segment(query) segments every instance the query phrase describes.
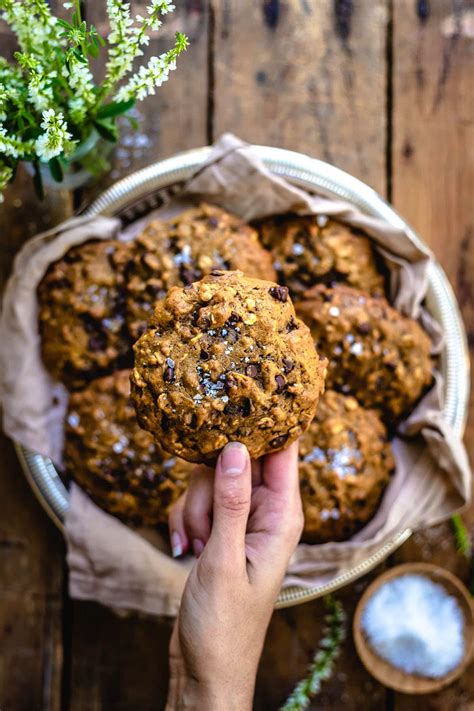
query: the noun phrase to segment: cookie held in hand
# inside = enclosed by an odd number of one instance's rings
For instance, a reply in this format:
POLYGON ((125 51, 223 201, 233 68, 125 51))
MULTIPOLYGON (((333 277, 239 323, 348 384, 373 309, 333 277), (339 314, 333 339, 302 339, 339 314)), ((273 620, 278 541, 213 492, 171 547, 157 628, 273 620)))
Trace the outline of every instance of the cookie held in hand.
POLYGON ((213 464, 226 442, 239 441, 245 444, 253 458, 284 448, 306 430, 314 415, 319 397, 323 391, 327 360, 318 355, 308 328, 297 319, 286 288, 270 282, 245 277, 241 272, 214 271, 211 275, 184 288, 172 288, 164 300, 158 303, 148 329, 134 346, 135 366, 131 373, 132 393, 139 421, 169 452, 189 461, 213 464))
POLYGON ((66 471, 91 497, 100 507, 121 519, 137 524, 153 525, 167 522, 167 515, 171 505, 185 492, 192 465, 177 458, 170 457, 155 444, 151 435, 139 427, 130 397, 130 370, 120 370, 109 376, 94 380, 83 391, 74 393, 70 397, 65 427, 65 448, 64 455, 66 471))
POLYGON ((320 400, 315 418, 300 440, 299 451, 299 470, 301 491, 305 521, 303 541, 310 543, 347 540, 372 518, 379 504, 383 492, 394 469, 394 461, 385 426, 374 411, 363 409, 354 398, 328 389, 320 400))

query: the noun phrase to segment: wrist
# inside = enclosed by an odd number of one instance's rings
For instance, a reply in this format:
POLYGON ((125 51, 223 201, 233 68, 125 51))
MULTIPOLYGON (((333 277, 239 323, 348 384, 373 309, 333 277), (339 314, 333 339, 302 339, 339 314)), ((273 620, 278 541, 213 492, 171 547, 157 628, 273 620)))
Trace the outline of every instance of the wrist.
POLYGON ((240 679, 240 685, 232 685, 216 680, 212 682, 205 682, 194 679, 186 672, 185 667, 181 664, 171 669, 170 684, 166 711, 200 711, 204 709, 208 711, 251 711, 252 707, 255 678, 244 680, 240 679))

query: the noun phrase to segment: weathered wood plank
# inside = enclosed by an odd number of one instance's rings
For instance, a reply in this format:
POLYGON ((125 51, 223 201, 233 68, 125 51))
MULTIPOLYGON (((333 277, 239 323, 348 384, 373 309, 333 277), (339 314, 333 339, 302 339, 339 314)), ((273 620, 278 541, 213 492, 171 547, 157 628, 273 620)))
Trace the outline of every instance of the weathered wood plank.
POLYGON ((214 136, 230 130, 249 142, 274 145, 304 152, 332 163, 356 175, 384 194, 386 187, 386 35, 388 14, 386 0, 362 0, 356 3, 310 0, 286 2, 263 0, 243 5, 236 0, 211 0, 215 15, 214 68, 214 136))
POLYGON ((92 603, 74 604, 72 619, 72 666, 69 711, 156 711, 165 707, 168 685, 168 646, 171 633, 171 624, 170 620, 142 619, 134 615, 128 618, 120 618, 110 611, 92 603))
POLYGON ((62 662, 62 596, 64 548, 61 536, 34 498, 23 475, 11 444, 2 436, 0 442, 1 459, 0 496, 2 511, 0 526, 0 706, 3 711, 60 711, 62 662))
MULTIPOLYGON (((156 94, 137 104, 132 113, 139 124, 139 131, 134 131, 125 119, 121 120, 121 140, 112 158, 112 170, 99 184, 85 193, 86 200, 117 179, 152 162, 178 152, 207 144, 207 127, 208 85, 207 81, 208 47, 208 13, 207 0, 193 0, 192 2, 178 3, 173 14, 167 15, 159 31, 151 35, 152 39, 141 61, 145 62, 151 56, 161 54, 173 45, 175 31, 186 32, 191 45, 179 59, 176 71, 172 73, 168 82, 158 89, 156 94)), ((105 3, 99 3, 88 0, 85 4, 85 11, 88 21, 93 22, 105 37, 108 31, 105 3)), ((133 1, 132 13, 146 15, 146 3, 133 1)), ((97 67, 99 75, 104 68, 97 67)))
MULTIPOLYGON (((129 711, 165 708, 168 680, 168 643, 171 630, 170 623, 136 618, 120 619, 109 611, 97 605, 72 602, 71 607, 70 638, 68 660, 69 711, 129 711)), ((179 29, 188 35, 191 43, 185 55, 178 60, 177 70, 171 76, 169 82, 160 88, 155 96, 138 105, 136 117, 141 125, 137 134, 125 126, 120 142, 115 152, 112 171, 98 185, 83 191, 82 200, 88 201, 107 185, 135 170, 174 153, 207 143, 207 72, 208 12, 206 0, 197 0, 192 2, 176 3, 175 13, 166 17, 162 27, 147 49, 147 56, 160 53, 172 44, 175 31, 179 29)), ((87 19, 97 25, 102 34, 106 34, 105 3, 86 2, 87 19)), ((132 11, 144 15, 146 3, 132 2, 132 11)))
MULTIPOLYGON (((401 0, 393 4, 393 200, 396 207, 428 243, 441 263, 452 283, 463 313, 472 354, 474 350, 474 295, 472 277, 474 262, 474 214, 472 198, 474 186, 474 99, 472 79, 474 68, 471 40, 466 36, 465 23, 470 2, 439 0, 430 3, 401 0)), ((424 560, 436 563, 452 571, 467 582, 469 577, 469 565, 456 551, 450 526, 446 524, 415 535, 395 556, 397 562, 424 560)), ((470 706, 474 697, 473 665, 459 682, 440 694, 424 699, 426 709, 464 709, 470 706)), ((472 459, 474 452, 474 391, 466 434, 466 443, 472 459)), ((395 709, 414 709, 419 706, 418 698, 398 695, 395 700, 395 709)), ((465 518, 470 530, 474 533, 474 510, 470 509, 465 518)))
MULTIPOLYGON (((25 480, 11 443, 1 436, 0 445, 0 499, 2 503, 0 526, 0 706, 3 711, 57 711, 61 708, 62 644, 62 599, 64 547, 62 538, 39 505, 25 480)), ((65 191, 49 192, 42 203, 36 198, 30 176, 20 168, 14 184, 5 191, 5 201, 0 207, 0 289, 9 274, 13 257, 25 240, 38 232, 51 227, 72 213, 72 196, 65 191)), ((2 55, 10 56, 15 46, 12 36, 3 23, 0 27, 0 43, 2 55)), ((51 4, 59 9, 61 2, 51 4)))
MULTIPOLYGON (((246 140, 298 150, 331 162, 361 178, 383 193, 386 189, 386 41, 388 14, 386 1, 349 3, 317 2, 260 2, 243 4, 233 0, 212 0, 214 40, 211 44, 213 104, 212 134, 214 138, 224 131, 232 131, 246 140)), ((321 600, 313 603, 275 613, 270 626, 258 674, 255 708, 259 711, 278 708, 305 672, 320 639, 324 608, 321 600)), ((321 709, 380 709, 385 707, 386 690, 372 680, 360 663, 353 647, 350 632, 334 676, 324 687, 313 708, 321 709)), ((350 619, 366 579, 340 593, 350 619)))
MULTIPOLYGON (((306 676, 308 666, 311 661, 322 635, 325 608, 322 599, 303 605, 275 612, 271 621, 258 674, 254 707, 255 711, 267 711, 280 708, 298 681, 306 676)), ((351 620, 358 600, 366 587, 383 568, 378 569, 355 584, 334 594, 342 602, 347 615, 347 637, 331 678, 323 684, 321 692, 309 708, 321 711, 380 711, 385 708, 386 690, 368 674, 359 660, 352 641, 351 620)))

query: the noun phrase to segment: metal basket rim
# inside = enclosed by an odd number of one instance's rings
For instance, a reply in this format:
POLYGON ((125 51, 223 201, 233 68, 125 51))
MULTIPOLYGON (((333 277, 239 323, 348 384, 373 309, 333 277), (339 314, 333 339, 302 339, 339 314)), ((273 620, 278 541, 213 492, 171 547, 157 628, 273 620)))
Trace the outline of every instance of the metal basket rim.
MULTIPOLYGON (((268 146, 253 145, 252 148, 271 172, 301 187, 348 200, 366 212, 386 220, 393 225, 406 228, 416 243, 426 247, 422 240, 394 209, 374 190, 353 176, 325 162, 294 151, 268 146)), ((469 361, 466 335, 456 299, 445 273, 439 264, 434 261, 430 264, 428 294, 439 309, 438 317, 449 332, 452 341, 447 340, 445 357, 447 394, 445 412, 455 432, 462 436, 465 426, 469 393, 469 361), (462 367, 453 365, 457 351, 462 367), (447 401, 450 392, 456 395, 455 400, 447 401)), ((207 160, 213 148, 206 146, 180 153, 137 171, 118 181, 98 196, 82 213, 88 216, 117 214, 138 199, 187 178, 207 160)), ((25 474, 40 503, 57 526, 63 531, 63 520, 68 504, 68 493, 51 460, 16 443, 16 449, 25 474)), ((310 588, 294 586, 282 589, 276 604, 276 609, 303 603, 334 591, 356 580, 380 563, 410 537, 412 530, 406 529, 395 534, 368 558, 357 565, 339 573, 329 582, 310 588)))

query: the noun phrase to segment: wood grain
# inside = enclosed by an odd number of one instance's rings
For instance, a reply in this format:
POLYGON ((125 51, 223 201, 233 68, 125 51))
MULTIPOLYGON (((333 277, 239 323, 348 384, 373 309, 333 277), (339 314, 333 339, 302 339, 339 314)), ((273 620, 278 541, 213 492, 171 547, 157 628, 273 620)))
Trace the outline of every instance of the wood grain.
POLYGON ((112 612, 94 603, 74 604, 72 616, 72 644, 71 648, 72 670, 68 711, 156 711, 165 707, 168 685, 168 646, 171 633, 171 621, 146 618, 140 618, 136 615, 121 619, 112 612))
MULTIPOLYGON (((275 612, 270 624, 258 673, 254 707, 254 711, 272 711, 279 708, 291 692, 298 681, 306 676, 308 666, 312 660, 322 635, 325 608, 322 599, 302 605, 275 612)), ((352 640, 351 629, 352 619, 357 601, 370 582, 384 569, 380 567, 352 585, 334 594, 342 602, 347 616, 347 637, 330 679, 323 684, 321 692, 310 707, 319 711, 379 711, 386 706, 386 689, 369 675, 358 658, 352 640)))
MULTIPOLYGON (((392 180, 394 204, 431 247, 450 279, 463 312, 472 355, 474 351, 474 290, 472 276, 474 268, 474 204, 472 198, 474 187, 474 109, 472 41, 466 36, 464 23, 470 3, 461 1, 439 0, 429 3, 400 0, 393 4, 393 109, 392 180)), ((456 552, 452 532, 448 523, 415 535, 395 556, 397 562, 420 560, 435 562, 453 572, 467 583, 470 576, 469 564, 456 552)), ((425 709, 471 709, 474 696, 474 663, 460 680, 444 692, 423 699, 425 709)), ((472 459, 474 452, 474 394, 473 390, 465 441, 472 459)), ((395 710, 419 709, 419 699, 398 694, 395 699, 395 710)), ((464 515, 472 535, 474 529, 474 512, 473 508, 464 515)))
POLYGON ((214 64, 214 137, 228 130, 251 142, 267 144, 301 151, 335 164, 359 177, 384 194, 386 189, 386 41, 388 13, 386 0, 360 0, 356 3, 312 0, 282 2, 263 0, 243 5, 237 0, 211 0, 216 21, 213 48, 214 64))
MULTIPOLYGON (((134 616, 123 620, 100 606, 87 603, 71 602, 66 667, 68 711, 144 711, 164 708, 167 691, 168 667, 168 642, 171 630, 170 623, 148 619, 143 621, 134 616)), ((191 43, 185 55, 178 59, 178 68, 156 94, 138 105, 134 113, 141 126, 136 134, 123 123, 120 143, 115 152, 112 170, 100 183, 82 192, 81 202, 88 202, 110 183, 131 172, 174 153, 207 144, 208 85, 207 80, 208 21, 207 3, 199 0, 176 4, 176 11, 167 17, 147 49, 147 57, 160 53, 173 44, 174 32, 179 29, 187 34, 191 43)), ((97 25, 102 34, 107 34, 105 3, 85 2, 87 20, 97 25)), ((132 2, 132 12, 145 15, 147 3, 132 2)))
MULTIPOLYGON (((179 57, 177 70, 171 74, 168 82, 158 89, 155 96, 148 97, 144 102, 138 102, 132 112, 139 125, 139 131, 133 130, 125 119, 120 119, 121 131, 120 142, 112 159, 112 169, 96 186, 85 192, 84 200, 89 200, 108 185, 133 171, 178 152, 207 144, 208 74, 208 8, 206 0, 189 0, 184 3, 177 3, 176 11, 165 18, 162 27, 155 33, 151 33, 151 42, 140 61, 145 63, 149 57, 160 54, 173 46, 175 32, 179 30, 188 36, 190 45, 185 53, 179 57)), ((98 27, 101 34, 106 35, 108 31, 105 3, 88 1, 84 3, 86 18, 98 27)), ((131 3, 132 13, 146 15, 147 2, 135 2, 131 3)), ((103 60, 99 59, 96 74, 100 75, 104 68, 103 60)))
MULTIPOLYGON (((0 434, 0 498, 2 509, 0 524, 0 708, 4 711, 61 711, 62 642, 62 597, 64 581, 64 545, 60 534, 40 507, 25 479, 11 443, 0 434)), ((24 169, 19 169, 14 183, 5 190, 5 201, 0 207, 0 289, 2 289, 11 268, 13 257, 26 239, 39 232, 49 228, 69 216, 72 210, 72 196, 65 191, 49 192, 42 203, 35 197, 31 178, 24 169)), ((3 56, 11 56, 15 48, 14 39, 4 24, 0 22, 0 44, 3 56)), ((61 7, 61 2, 51 3, 56 11, 61 7)))

